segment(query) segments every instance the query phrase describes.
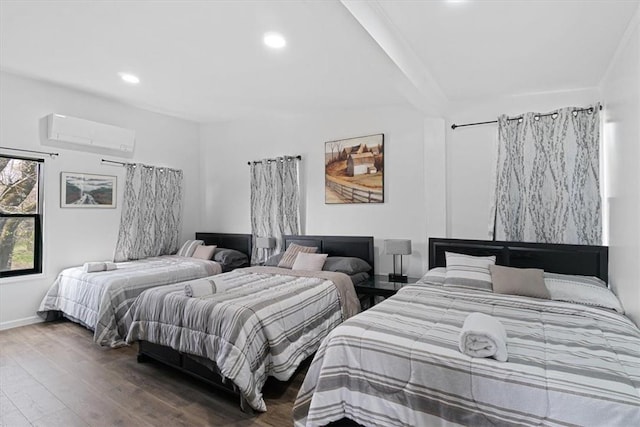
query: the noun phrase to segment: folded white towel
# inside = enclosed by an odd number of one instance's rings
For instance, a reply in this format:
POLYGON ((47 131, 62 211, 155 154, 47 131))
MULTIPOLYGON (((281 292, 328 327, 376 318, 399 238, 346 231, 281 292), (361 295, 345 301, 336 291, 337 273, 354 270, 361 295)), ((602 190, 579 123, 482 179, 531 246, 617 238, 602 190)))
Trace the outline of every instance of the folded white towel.
POLYGON ((508 358, 507 347, 507 336, 505 328, 499 320, 491 316, 481 313, 474 312, 468 315, 464 322, 460 335, 459 348, 461 352, 472 357, 492 357, 499 361, 506 362, 508 358))
POLYGON ((107 268, 106 267, 104 262, 87 262, 83 264, 83 271, 86 273, 90 273, 103 271, 107 268))
POLYGON ((104 262, 106 272, 107 271, 112 271, 117 269, 117 264, 113 262, 104 262))
POLYGON ((215 294, 216 290, 215 282, 210 279, 201 279, 193 281, 187 282, 184 286, 185 296, 190 297, 197 298, 215 294))

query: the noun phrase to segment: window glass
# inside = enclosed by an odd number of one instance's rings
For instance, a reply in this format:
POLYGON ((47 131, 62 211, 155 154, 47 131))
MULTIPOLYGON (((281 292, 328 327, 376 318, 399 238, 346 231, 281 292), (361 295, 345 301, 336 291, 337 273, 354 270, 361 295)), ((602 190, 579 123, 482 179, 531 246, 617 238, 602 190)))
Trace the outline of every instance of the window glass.
POLYGON ((39 163, 31 160, 15 159, 0 157, 0 212, 5 213, 28 213, 33 214, 38 212, 38 170, 39 163))
POLYGON ((6 255, 4 244, 2 254, 0 257, 0 264, 2 267, 2 271, 21 270, 34 268, 35 230, 35 219, 26 217, 28 218, 0 218, 0 229, 8 233, 15 233, 15 240, 7 242, 6 255))
POLYGON ((41 179, 41 161, 37 160, 0 156, 0 274, 6 276, 35 273, 41 272, 41 244, 42 240, 41 229, 42 214, 40 197, 41 179))

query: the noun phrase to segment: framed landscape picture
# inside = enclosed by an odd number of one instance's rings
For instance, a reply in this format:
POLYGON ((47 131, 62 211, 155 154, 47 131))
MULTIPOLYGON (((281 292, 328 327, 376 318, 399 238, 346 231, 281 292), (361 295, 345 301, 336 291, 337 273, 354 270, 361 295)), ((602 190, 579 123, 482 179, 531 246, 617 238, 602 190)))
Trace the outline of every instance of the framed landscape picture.
POLYGON ((116 176, 101 175, 67 172, 61 172, 61 207, 66 208, 116 208, 116 176))
POLYGON ((325 142, 325 204, 376 203, 384 203, 384 134, 377 134, 368 136, 325 142))

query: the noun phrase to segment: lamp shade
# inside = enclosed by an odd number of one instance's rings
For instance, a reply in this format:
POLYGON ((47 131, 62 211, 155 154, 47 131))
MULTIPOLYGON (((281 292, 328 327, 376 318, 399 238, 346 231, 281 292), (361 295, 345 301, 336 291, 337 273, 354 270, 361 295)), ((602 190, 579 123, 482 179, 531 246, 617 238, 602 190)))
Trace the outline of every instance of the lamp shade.
POLYGON ((411 248, 411 240, 405 239, 388 239, 384 241, 385 253, 391 255, 408 255, 412 253, 411 248))
POLYGON ((257 248, 268 249, 274 248, 276 245, 276 239, 272 237, 257 237, 256 240, 256 246, 257 248))

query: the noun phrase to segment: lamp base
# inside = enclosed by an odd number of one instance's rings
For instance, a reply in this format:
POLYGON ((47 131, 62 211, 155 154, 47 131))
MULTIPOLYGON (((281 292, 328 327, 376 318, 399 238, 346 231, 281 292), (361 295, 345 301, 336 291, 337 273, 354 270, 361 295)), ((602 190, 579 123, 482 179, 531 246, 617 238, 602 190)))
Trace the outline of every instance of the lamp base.
POLYGON ((388 278, 388 279, 391 282, 406 283, 408 282, 408 277, 404 275, 398 274, 389 273, 388 278))

